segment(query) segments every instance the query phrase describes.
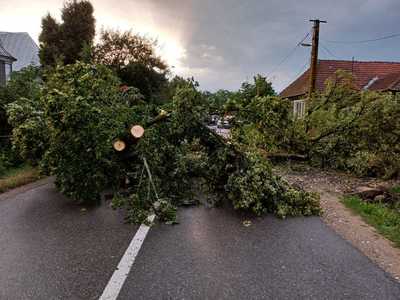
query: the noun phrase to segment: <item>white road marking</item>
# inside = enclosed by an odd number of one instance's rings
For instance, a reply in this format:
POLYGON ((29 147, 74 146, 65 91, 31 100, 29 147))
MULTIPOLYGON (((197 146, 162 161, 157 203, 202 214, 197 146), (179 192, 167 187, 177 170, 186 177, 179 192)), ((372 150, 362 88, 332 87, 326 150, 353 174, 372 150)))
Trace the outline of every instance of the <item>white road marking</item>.
MULTIPOLYGON (((126 251, 120 261, 117 267, 99 299, 100 300, 116 300, 131 269, 138 253, 150 229, 151 228, 143 223, 139 228, 132 240, 126 251)), ((148 217, 148 221, 153 222, 156 215, 152 215, 148 217)))

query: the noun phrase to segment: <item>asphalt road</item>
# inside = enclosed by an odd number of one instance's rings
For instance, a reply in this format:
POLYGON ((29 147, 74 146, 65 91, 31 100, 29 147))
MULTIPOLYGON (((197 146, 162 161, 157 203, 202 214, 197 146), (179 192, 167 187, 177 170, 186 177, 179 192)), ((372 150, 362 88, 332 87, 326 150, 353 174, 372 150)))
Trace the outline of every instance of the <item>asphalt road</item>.
POLYGON ((53 184, 44 181, 4 194, 0 195, 0 299, 98 299, 136 231, 138 226, 127 225, 123 223, 123 218, 120 213, 106 207, 99 207, 89 208, 85 213, 80 206, 73 204, 55 190, 53 184))
MULTIPOLYGON (((400 285, 357 250, 337 235, 317 217, 288 219, 284 221, 271 217, 251 219, 252 225, 246 228, 241 222, 250 218, 225 208, 193 207, 179 210, 180 224, 175 226, 157 224, 150 230, 122 289, 118 299, 400 299, 400 285)), ((55 190, 52 184, 37 185, 0 195, 0 299, 98 299, 136 231, 137 226, 123 224, 122 214, 105 207, 94 207, 83 213, 80 206, 72 204, 55 190)))
POLYGON ((180 210, 180 225, 174 226, 160 225, 152 229, 144 243, 133 268, 121 292, 119 299, 400 299, 400 285, 357 250, 331 230, 317 217, 280 220, 272 216, 252 219, 252 226, 244 227, 241 221, 249 219, 228 209, 209 209, 201 207, 180 210))

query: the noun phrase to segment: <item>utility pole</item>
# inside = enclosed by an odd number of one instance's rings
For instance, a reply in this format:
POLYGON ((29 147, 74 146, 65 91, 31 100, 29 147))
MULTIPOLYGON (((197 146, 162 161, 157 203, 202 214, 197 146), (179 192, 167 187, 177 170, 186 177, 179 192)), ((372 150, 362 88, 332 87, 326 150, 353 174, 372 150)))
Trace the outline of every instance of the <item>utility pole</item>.
POLYGON ((318 20, 320 19, 316 19, 314 20, 310 20, 310 22, 313 22, 313 28, 312 49, 311 54, 310 75, 310 83, 308 97, 311 98, 313 93, 315 92, 316 85, 317 69, 318 59, 319 37, 319 33, 320 23, 327 23, 326 21, 318 20))

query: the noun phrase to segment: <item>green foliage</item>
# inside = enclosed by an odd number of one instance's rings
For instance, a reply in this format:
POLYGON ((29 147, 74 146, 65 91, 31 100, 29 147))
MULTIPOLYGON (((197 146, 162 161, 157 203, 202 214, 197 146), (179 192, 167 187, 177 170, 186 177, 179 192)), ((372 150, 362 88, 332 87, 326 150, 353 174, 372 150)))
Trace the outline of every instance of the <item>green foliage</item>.
MULTIPOLYGON (((40 72, 39 68, 33 67, 28 67, 18 72, 13 72, 6 86, 0 88, 0 167, 0 173, 3 173, 14 167, 18 167, 22 162, 22 161, 19 151, 12 150, 11 143, 11 139, 6 137, 12 133, 13 129, 12 125, 17 125, 19 124, 15 116, 15 119, 11 118, 7 121, 7 110, 14 105, 17 106, 21 99, 31 99, 35 104, 38 102, 41 87, 40 72)), ((36 142, 34 142, 31 149, 28 150, 31 154, 36 146, 36 142)))
POLYGON ((270 153, 281 152, 303 154, 308 157, 312 164, 323 167, 329 167, 348 171, 361 176, 376 176, 389 178, 400 174, 400 97, 389 93, 379 93, 367 91, 358 91, 353 88, 351 75, 339 71, 334 79, 327 83, 327 88, 323 93, 315 94, 312 99, 307 101, 305 116, 294 119, 291 112, 292 104, 286 100, 271 96, 247 98, 244 96, 237 114, 233 134, 234 139, 250 147, 260 148, 270 153))
POLYGON ((39 54, 41 65, 46 66, 54 66, 59 58, 62 57, 61 32, 60 25, 49 13, 46 16, 42 18, 42 22, 41 24, 42 30, 39 36, 39 40, 40 46, 39 54))
POLYGON ((327 90, 322 94, 313 98, 306 117, 297 125, 302 126, 306 134, 306 147, 309 155, 313 162, 319 165, 337 168, 349 171, 362 176, 369 175, 385 177, 392 177, 399 174, 400 168, 400 124, 399 120, 400 112, 400 98, 391 94, 378 93, 366 91, 358 92, 351 88, 351 79, 346 73, 338 73, 337 79, 329 83, 327 90))
POLYGON ((400 194, 400 185, 399 185, 392 187, 390 190, 391 192, 396 194, 400 194))
POLYGON ((63 22, 60 27, 62 35, 62 52, 65 64, 71 64, 82 58, 82 55, 85 48, 92 45, 95 35, 95 26, 94 9, 90 1, 84 0, 70 0, 64 4, 61 16, 63 22))
POLYGON ((11 73, 11 77, 6 86, 0 88, 0 135, 7 135, 11 134, 12 127, 10 126, 11 124, 7 121, 7 117, 6 113, 7 105, 13 103, 23 97, 31 99, 35 101, 39 100, 39 96, 41 84, 40 73, 40 69, 36 67, 31 66, 26 68, 25 68, 20 71, 11 73))
POLYGON ((43 90, 42 100, 45 122, 48 128, 46 133, 49 139, 48 149, 45 154, 45 164, 57 178, 56 183, 63 192, 73 199, 80 201, 91 201, 97 198, 101 190, 110 183, 109 179, 114 176, 118 177, 118 167, 114 160, 111 145, 115 134, 122 133, 125 129, 125 122, 131 113, 128 107, 121 102, 122 93, 118 89, 119 81, 106 67, 89 65, 82 63, 77 63, 73 65, 57 67, 55 71, 48 75, 47 84, 43 90))
POLYGON ((273 175, 268 162, 254 152, 244 153, 238 147, 228 143, 205 127, 200 121, 204 113, 205 101, 204 97, 191 86, 178 89, 171 107, 172 115, 165 124, 160 124, 149 133, 138 143, 138 147, 145 146, 140 153, 146 152, 155 178, 163 197, 174 199, 173 203, 179 204, 183 197, 190 197, 193 192, 192 188, 198 180, 203 183, 207 191, 218 194, 223 198, 227 195, 236 209, 250 210, 259 215, 270 212, 282 217, 300 215, 311 215, 320 213, 318 196, 302 191, 295 190, 279 178, 273 175), (149 134, 153 136, 149 143, 149 134), (168 178, 167 183, 164 178, 168 178))
POLYGON ((247 101, 247 105, 236 113, 236 125, 232 131, 233 137, 236 141, 243 143, 252 147, 261 148, 270 152, 274 152, 280 150, 286 150, 290 147, 293 140, 293 120, 291 112, 291 104, 288 100, 283 100, 275 96, 267 96, 263 97, 257 96, 247 101))
POLYGON ((202 123, 208 113, 208 102, 203 93, 199 92, 193 81, 178 81, 172 102, 163 106, 161 110, 151 103, 146 102, 135 88, 119 88, 120 82, 108 68, 100 65, 96 66, 78 62, 72 65, 58 66, 53 72, 46 74, 47 80, 40 93, 39 101, 22 98, 10 106, 9 113, 14 129, 14 140, 21 153, 26 157, 33 153, 39 157, 44 152, 40 165, 56 176, 56 184, 64 194, 78 201, 97 201, 100 193, 107 187, 113 187, 117 193, 113 203, 114 207, 126 207, 127 220, 131 222, 144 222, 150 214, 156 214, 161 221, 176 222, 176 206, 196 196, 196 187, 201 186, 208 192, 223 197, 228 195, 236 209, 247 209, 259 214, 270 212, 282 216, 319 214, 318 200, 314 195, 292 189, 282 180, 272 174, 269 164, 254 152, 246 153, 240 150, 240 145, 229 144, 202 123), (146 128, 144 136, 136 142, 129 134, 130 125, 140 124, 146 128), (116 138, 126 141, 127 149, 120 154, 111 147, 116 138), (164 121, 153 123, 153 118, 168 115, 164 121), (40 150, 36 153, 37 145, 44 145, 40 150), (144 158, 150 169, 145 168, 144 158))
POLYGON ((22 163, 20 158, 18 154, 12 150, 10 141, 5 139, 1 139, 0 150, 0 177, 12 168, 19 166, 22 163))
POLYGON ((161 93, 166 86, 167 82, 166 76, 168 71, 167 66, 163 60, 155 54, 155 50, 156 42, 134 33, 130 31, 124 32, 110 30, 106 30, 101 32, 100 41, 94 48, 94 60, 98 63, 106 65, 114 69, 122 82, 124 84, 138 88, 140 92, 144 96, 146 100, 160 101, 161 93))
POLYGON ((285 181, 272 174, 271 168, 267 160, 256 153, 256 152, 246 153, 246 164, 237 169, 234 173, 229 176, 228 182, 226 188, 235 208, 240 209, 252 210, 256 215, 261 215, 267 212, 273 213, 280 217, 284 218, 287 216, 298 216, 302 215, 307 216, 320 214, 319 199, 318 195, 302 191, 296 190, 288 185, 285 181))
POLYGON ((245 101, 249 101, 256 96, 274 96, 275 92, 272 86, 272 83, 267 80, 267 78, 259 74, 258 74, 253 78, 254 82, 253 84, 246 82, 243 83, 240 90, 239 91, 242 97, 245 101))
POLYGON ((46 15, 42 20, 42 31, 39 37, 40 47, 39 54, 42 66, 54 66, 59 62, 66 64, 71 64, 83 58, 88 47, 92 46, 95 35, 95 20, 93 15, 94 11, 93 7, 90 1, 82 0, 70 0, 65 2, 61 12, 62 23, 58 23, 50 14, 46 15))
POLYGON ((39 98, 34 97, 30 98, 22 97, 7 106, 7 114, 9 118, 9 122, 13 127, 12 134, 13 148, 24 160, 29 162, 34 165, 39 163, 48 146, 49 142, 47 130, 47 125, 43 117, 43 113, 42 103, 39 98))
POLYGON ((113 153, 110 145, 114 134, 125 131, 125 122, 129 115, 129 107, 123 104, 130 99, 138 99, 127 93, 121 93, 118 87, 120 81, 105 67, 78 63, 73 65, 60 66, 47 74, 47 81, 40 94, 40 99, 21 98, 9 106, 8 112, 10 122, 13 126, 13 138, 15 147, 24 158, 34 162, 41 162, 43 168, 57 176, 57 186, 68 196, 79 201, 90 201, 97 198, 100 192, 109 183, 108 179, 114 175, 118 170, 115 163, 112 159, 113 153))
POLYGON ((237 92, 233 92, 226 90, 219 90, 214 93, 206 92, 205 91, 204 95, 207 99, 208 103, 209 103, 210 111, 215 114, 222 114, 226 108, 226 106, 229 102, 230 101, 234 101, 237 95, 237 92))
POLYGON ((277 95, 272 87, 272 83, 268 81, 266 77, 264 77, 259 74, 253 77, 254 83, 244 82, 239 90, 236 94, 231 95, 225 105, 225 111, 239 111, 242 109, 247 107, 252 100, 256 97, 265 97, 277 95))

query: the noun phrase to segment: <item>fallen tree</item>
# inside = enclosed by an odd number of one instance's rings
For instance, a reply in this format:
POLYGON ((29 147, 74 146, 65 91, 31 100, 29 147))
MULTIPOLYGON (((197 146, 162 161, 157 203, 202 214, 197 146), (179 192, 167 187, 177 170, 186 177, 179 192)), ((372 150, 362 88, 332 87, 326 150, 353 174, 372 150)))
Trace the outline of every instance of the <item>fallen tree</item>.
MULTIPOLYGON (((56 184, 63 193, 75 200, 89 202, 98 201, 100 192, 110 186, 115 192, 114 207, 126 207, 128 221, 141 223, 151 214, 156 213, 161 220, 175 222, 176 207, 194 196, 193 186, 200 185, 203 191, 230 200, 236 209, 250 210, 259 215, 270 211, 281 217, 320 214, 318 196, 291 187, 284 181, 273 174, 269 162, 255 151, 250 151, 239 143, 229 143, 202 124, 207 113, 204 97, 190 82, 178 88, 172 101, 160 108, 143 101, 141 95, 133 88, 120 90, 118 80, 106 67, 77 63, 73 65, 59 67, 52 73, 47 75, 46 84, 41 93, 40 104, 32 119, 28 117, 15 127, 37 122, 41 125, 31 128, 41 128, 47 147, 41 162, 42 167, 56 176, 56 184)), ((27 136, 22 139, 13 140, 17 145, 31 139, 27 136)), ((37 134, 30 137, 35 140, 37 134)))
POLYGON ((276 97, 255 97, 237 113, 236 123, 233 132, 233 138, 249 147, 257 147, 266 151, 270 157, 304 158, 313 165, 344 170, 360 176, 374 176, 390 178, 400 175, 400 96, 389 93, 380 93, 368 91, 359 91, 353 88, 351 75, 339 71, 334 78, 328 82, 325 92, 315 94, 307 103, 305 115, 300 118, 295 118, 291 112, 291 103, 287 100, 276 97))

